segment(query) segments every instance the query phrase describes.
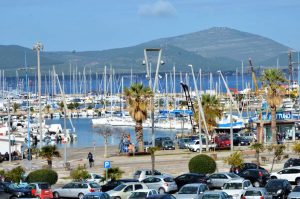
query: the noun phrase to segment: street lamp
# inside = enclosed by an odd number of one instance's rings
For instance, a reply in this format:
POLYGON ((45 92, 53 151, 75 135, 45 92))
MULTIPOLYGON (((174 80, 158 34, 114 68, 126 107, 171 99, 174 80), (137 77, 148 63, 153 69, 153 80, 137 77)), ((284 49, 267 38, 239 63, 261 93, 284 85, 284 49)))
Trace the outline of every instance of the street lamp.
POLYGON ((39 123, 40 139, 40 148, 42 148, 42 120, 41 103, 41 77, 40 60, 40 51, 43 50, 43 46, 42 43, 38 42, 33 46, 33 50, 36 50, 37 52, 37 60, 38 76, 38 93, 39 109, 39 123))
POLYGON ((147 80, 149 77, 149 84, 150 90, 152 87, 153 95, 151 98, 151 105, 152 103, 151 110, 151 117, 152 135, 152 143, 153 147, 155 146, 154 121, 154 97, 156 90, 156 89, 158 82, 158 76, 159 66, 164 64, 164 63, 161 59, 162 48, 145 48, 144 51, 144 56, 145 60, 143 62, 146 66, 147 76, 147 80), (149 64, 148 59, 147 52, 158 52, 158 56, 156 69, 154 82, 153 89, 152 86, 151 77, 149 64))

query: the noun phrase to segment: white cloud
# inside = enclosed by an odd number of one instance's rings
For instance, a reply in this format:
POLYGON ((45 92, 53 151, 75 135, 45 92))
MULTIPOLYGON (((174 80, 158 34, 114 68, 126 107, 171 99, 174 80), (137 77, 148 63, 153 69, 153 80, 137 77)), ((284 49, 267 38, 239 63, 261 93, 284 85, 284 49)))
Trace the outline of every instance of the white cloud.
POLYGON ((138 12, 139 15, 144 16, 164 17, 168 17, 176 15, 177 12, 174 6, 169 2, 165 0, 158 0, 158 1, 152 4, 145 4, 140 6, 138 12))

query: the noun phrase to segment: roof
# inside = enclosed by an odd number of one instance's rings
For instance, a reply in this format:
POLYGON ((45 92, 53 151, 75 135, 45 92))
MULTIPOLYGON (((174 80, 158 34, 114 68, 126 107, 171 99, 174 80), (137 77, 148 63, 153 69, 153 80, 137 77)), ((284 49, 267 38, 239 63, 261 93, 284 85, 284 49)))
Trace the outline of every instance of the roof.
POLYGON ((241 183, 245 181, 249 181, 249 180, 241 178, 235 178, 237 179, 232 179, 226 182, 227 183, 241 183))
POLYGON ((152 190, 157 191, 153 189, 139 189, 132 192, 150 192, 152 190))
POLYGON ((191 183, 190 184, 186 184, 182 187, 190 186, 188 187, 197 187, 203 185, 207 185, 203 183, 191 183))

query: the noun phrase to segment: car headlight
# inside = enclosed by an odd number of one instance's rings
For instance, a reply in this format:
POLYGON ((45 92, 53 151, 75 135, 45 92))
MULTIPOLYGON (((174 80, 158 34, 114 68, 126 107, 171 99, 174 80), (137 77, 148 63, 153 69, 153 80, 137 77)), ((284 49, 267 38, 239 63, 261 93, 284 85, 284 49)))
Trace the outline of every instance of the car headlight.
POLYGON ((281 194, 282 193, 282 189, 279 189, 277 192, 277 194, 281 194))

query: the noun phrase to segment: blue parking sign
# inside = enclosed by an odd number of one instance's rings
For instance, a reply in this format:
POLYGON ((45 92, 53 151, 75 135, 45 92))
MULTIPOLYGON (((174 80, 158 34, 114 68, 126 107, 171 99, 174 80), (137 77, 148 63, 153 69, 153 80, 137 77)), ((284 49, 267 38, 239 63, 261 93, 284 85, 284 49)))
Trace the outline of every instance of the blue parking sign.
POLYGON ((105 169, 109 169, 111 167, 110 162, 111 161, 104 161, 104 167, 105 169))

